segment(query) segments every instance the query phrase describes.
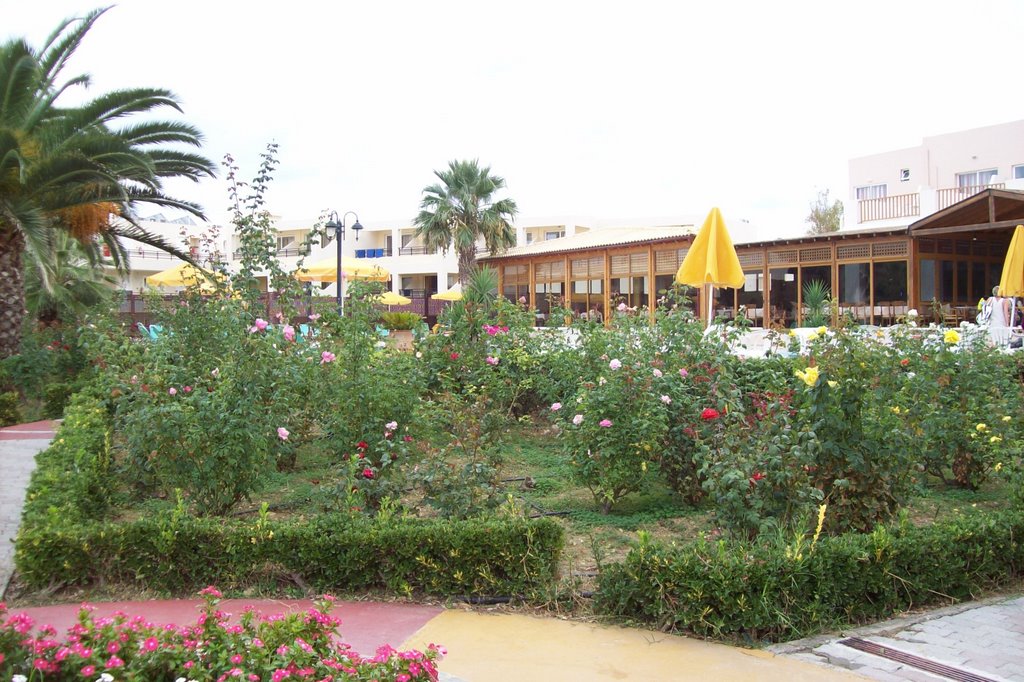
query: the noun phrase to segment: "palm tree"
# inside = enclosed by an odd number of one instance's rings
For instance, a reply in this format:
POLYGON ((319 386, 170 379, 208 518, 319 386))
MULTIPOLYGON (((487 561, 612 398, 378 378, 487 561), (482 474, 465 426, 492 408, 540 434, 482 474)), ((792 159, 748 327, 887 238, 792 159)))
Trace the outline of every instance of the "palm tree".
POLYGON ((77 318, 90 309, 110 301, 118 282, 117 278, 94 266, 77 240, 68 233, 59 232, 55 234, 53 254, 39 258, 32 254, 25 264, 25 299, 29 314, 40 323, 51 324, 77 318))
MULTIPOLYGON (((45 259, 55 254, 54 235, 65 232, 77 239, 93 266, 99 267, 105 245, 116 268, 126 270, 127 254, 120 239, 127 237, 170 252, 191 263, 191 257, 139 227, 134 210, 139 203, 181 209, 202 218, 200 206, 167 195, 162 190, 163 178, 182 177, 195 181, 214 174, 214 164, 202 156, 170 147, 173 143, 200 147, 202 136, 193 126, 178 122, 157 120, 126 122, 128 118, 168 107, 181 112, 176 96, 164 89, 142 88, 112 91, 76 107, 61 107, 62 97, 72 89, 88 86, 90 77, 81 74, 59 83, 63 69, 96 20, 107 10, 99 9, 80 19, 64 20, 38 51, 19 38, 0 44, 0 359, 16 353, 25 309, 22 255, 45 259)), ((45 266, 40 268, 44 286, 50 287, 45 266)))
POLYGON ((459 279, 464 286, 476 262, 476 243, 482 237, 489 251, 498 252, 515 244, 515 231, 511 224, 517 212, 516 203, 510 199, 494 200, 494 194, 505 187, 505 179, 490 174, 490 167, 480 168, 478 160, 449 162, 447 171, 434 171, 441 182, 424 188, 418 216, 414 220, 416 237, 421 238, 427 249, 440 249, 445 251, 454 246, 458 255, 459 279))

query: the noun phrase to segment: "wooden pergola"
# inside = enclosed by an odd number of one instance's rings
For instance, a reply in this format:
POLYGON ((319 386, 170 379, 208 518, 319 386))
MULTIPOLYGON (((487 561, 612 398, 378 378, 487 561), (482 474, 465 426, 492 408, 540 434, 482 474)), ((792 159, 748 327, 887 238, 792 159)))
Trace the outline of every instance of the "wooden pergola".
MULTIPOLYGON (((714 289, 716 316, 744 316, 759 326, 791 327, 803 324, 807 311, 804 301, 805 287, 814 280, 824 284, 842 313, 866 324, 890 324, 916 307, 926 317, 937 300, 942 318, 951 323, 972 318, 979 298, 987 296, 998 281, 1013 227, 1024 221, 1024 191, 987 189, 908 226, 843 231, 821 235, 737 244, 736 251, 747 278, 742 289, 714 289)), ((600 243, 592 233, 584 240, 568 237, 524 247, 482 259, 499 271, 499 291, 510 300, 525 298, 538 313, 538 323, 543 323, 555 304, 571 309, 576 315, 598 316, 607 321, 621 302, 632 308, 646 308, 653 319, 659 292, 670 287, 694 236, 680 231, 675 235, 654 239, 600 243)), ((695 308, 703 316, 707 308, 694 289, 695 308)))

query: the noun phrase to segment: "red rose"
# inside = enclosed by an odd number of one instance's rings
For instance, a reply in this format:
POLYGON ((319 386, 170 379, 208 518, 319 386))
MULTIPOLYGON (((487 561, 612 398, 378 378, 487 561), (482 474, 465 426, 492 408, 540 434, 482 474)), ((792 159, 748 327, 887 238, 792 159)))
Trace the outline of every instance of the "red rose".
POLYGON ((362 473, 363 473, 364 478, 371 479, 375 478, 374 477, 374 473, 372 469, 370 468, 365 468, 362 473))
POLYGON ((356 446, 358 450, 365 450, 368 448, 368 444, 364 441, 360 441, 356 446))
POLYGON ((905 366, 909 365, 910 360, 907 358, 905 358, 900 361, 901 366, 905 366))
POLYGON ((413 440, 412 436, 406 435, 404 436, 403 437, 403 441, 406 442, 412 442, 413 440))
POLYGON ((701 420, 713 420, 719 418, 720 414, 716 409, 712 408, 705 408, 701 414, 701 420))
POLYGON ((456 352, 452 352, 450 355, 450 359, 452 360, 456 360, 459 358, 459 354, 456 352))

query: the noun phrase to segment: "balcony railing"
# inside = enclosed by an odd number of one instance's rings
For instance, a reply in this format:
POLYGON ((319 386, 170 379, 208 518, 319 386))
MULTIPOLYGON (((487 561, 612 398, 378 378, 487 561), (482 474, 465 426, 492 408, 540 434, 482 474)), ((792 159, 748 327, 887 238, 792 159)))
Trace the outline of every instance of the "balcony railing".
POLYGON ((875 199, 859 200, 860 212, 860 222, 864 222, 894 218, 916 216, 920 214, 920 193, 914 193, 889 196, 875 199))
POLYGON ((436 255, 436 249, 429 249, 426 247, 419 245, 409 245, 400 247, 399 251, 399 255, 436 255))
POLYGON ((1005 189, 1005 183, 997 183, 993 184, 980 186, 969 186, 941 189, 937 190, 937 210, 941 210, 978 193, 986 189, 1005 189))
MULTIPOLYGON (((863 223, 871 221, 921 216, 922 212, 921 192, 889 196, 875 199, 859 200, 859 222, 863 223)), ((927 212, 941 210, 987 189, 1005 189, 1005 183, 995 183, 990 185, 954 187, 934 190, 935 200, 934 208, 925 207, 927 212)))
MULTIPOLYGON (((308 256, 310 253, 310 249, 299 247, 297 248, 286 248, 276 250, 275 255, 278 257, 291 257, 308 256)), ((237 249, 232 252, 232 260, 239 260, 242 255, 242 249, 237 249)))

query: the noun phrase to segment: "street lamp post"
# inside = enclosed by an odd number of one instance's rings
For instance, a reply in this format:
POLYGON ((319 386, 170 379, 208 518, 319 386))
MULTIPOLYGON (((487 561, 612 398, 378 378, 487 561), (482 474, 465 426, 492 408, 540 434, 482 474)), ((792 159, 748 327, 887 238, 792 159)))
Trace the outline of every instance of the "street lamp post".
POLYGON ((342 288, 342 261, 343 257, 342 250, 346 227, 345 221, 350 214, 355 217, 355 221, 351 228, 355 233, 356 242, 358 241, 359 233, 363 228, 356 213, 351 211, 346 212, 339 221, 338 213, 332 210, 328 217, 328 221, 325 226, 328 230, 334 229, 337 251, 336 283, 337 297, 337 304, 339 316, 343 316, 344 310, 344 302, 342 288))

